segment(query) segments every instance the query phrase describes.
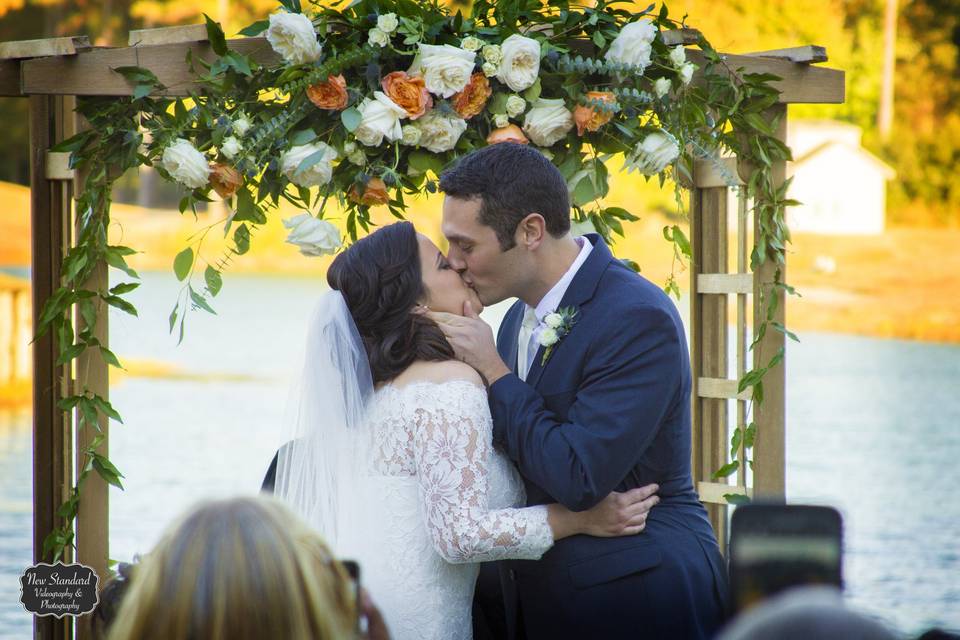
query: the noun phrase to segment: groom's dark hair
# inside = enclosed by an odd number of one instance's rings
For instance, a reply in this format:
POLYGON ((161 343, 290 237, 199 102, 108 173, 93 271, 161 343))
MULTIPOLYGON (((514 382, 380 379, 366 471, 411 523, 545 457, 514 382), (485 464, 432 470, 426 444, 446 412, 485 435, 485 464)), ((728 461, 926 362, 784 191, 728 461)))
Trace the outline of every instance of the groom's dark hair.
POLYGON ((398 222, 384 227, 359 240, 335 258, 327 272, 328 285, 342 294, 364 344, 374 383, 389 382, 417 360, 444 361, 455 359, 454 351, 435 322, 412 311, 425 294, 416 230, 411 222, 398 222))
POLYGON ((439 184, 440 190, 449 196, 461 199, 481 199, 479 222, 494 229, 502 250, 506 251, 515 245, 514 234, 521 220, 531 213, 538 213, 544 218, 548 234, 558 238, 570 230, 570 204, 567 184, 559 171, 542 153, 524 144, 505 142, 487 146, 464 156, 450 169, 442 173, 439 184))

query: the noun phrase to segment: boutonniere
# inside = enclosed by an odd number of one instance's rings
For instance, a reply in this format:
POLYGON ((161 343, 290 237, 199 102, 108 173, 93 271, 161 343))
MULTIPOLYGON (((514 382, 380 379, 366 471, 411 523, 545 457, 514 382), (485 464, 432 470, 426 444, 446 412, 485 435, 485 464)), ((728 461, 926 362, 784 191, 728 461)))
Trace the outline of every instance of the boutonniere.
POLYGON ((544 323, 547 327, 538 335, 538 342, 544 349, 541 360, 541 366, 545 365, 555 347, 570 331, 576 322, 579 311, 576 307, 571 306, 558 309, 544 317, 544 323))

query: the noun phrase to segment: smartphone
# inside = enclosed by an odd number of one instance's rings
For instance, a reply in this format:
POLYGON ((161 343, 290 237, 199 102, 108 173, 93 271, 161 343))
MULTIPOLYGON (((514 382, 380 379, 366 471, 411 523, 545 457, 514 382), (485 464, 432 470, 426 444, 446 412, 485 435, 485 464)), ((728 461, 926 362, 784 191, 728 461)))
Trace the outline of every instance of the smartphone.
POLYGON ((349 576, 351 580, 356 613, 355 629, 357 637, 361 637, 366 631, 366 619, 362 611, 360 591, 360 567, 357 561, 347 559, 340 561, 349 576))
POLYGON ((766 597, 798 585, 832 585, 842 589, 842 520, 838 511, 832 507, 817 506, 773 504, 750 504, 737 507, 732 516, 730 539, 730 580, 734 609, 741 612, 766 597))

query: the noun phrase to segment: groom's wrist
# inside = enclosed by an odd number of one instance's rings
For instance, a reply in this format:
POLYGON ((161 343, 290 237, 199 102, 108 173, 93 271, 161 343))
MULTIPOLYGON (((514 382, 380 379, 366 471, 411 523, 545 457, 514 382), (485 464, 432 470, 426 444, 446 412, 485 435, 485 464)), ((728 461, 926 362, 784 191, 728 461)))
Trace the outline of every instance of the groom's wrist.
POLYGON ((482 374, 487 383, 488 387, 493 385, 498 380, 511 373, 511 370, 501 361, 493 364, 485 369, 482 374))

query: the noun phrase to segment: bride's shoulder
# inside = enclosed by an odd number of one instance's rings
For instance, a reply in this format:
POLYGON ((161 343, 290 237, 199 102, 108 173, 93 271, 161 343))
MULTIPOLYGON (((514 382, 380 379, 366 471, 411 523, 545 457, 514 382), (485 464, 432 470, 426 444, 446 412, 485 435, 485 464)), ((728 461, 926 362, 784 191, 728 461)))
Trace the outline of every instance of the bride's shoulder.
POLYGON ((473 368, 462 362, 454 360, 446 361, 417 361, 391 382, 393 386, 401 388, 414 384, 421 384, 425 383, 440 384, 460 382, 470 383, 481 389, 485 388, 481 377, 473 368))

